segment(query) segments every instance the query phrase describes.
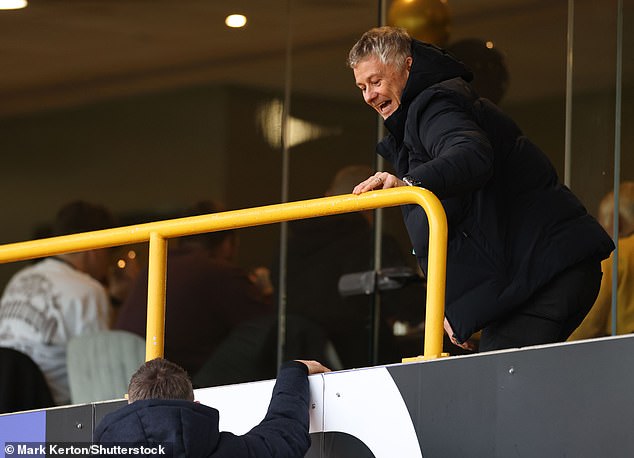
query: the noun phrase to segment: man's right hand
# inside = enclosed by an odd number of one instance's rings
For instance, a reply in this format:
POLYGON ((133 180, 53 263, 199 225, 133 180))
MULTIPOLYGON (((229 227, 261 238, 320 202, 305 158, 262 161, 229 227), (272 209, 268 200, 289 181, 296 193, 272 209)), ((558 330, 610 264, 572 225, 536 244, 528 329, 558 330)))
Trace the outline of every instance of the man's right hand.
POLYGON ((306 365, 308 369, 308 375, 310 375, 327 372, 331 372, 332 371, 328 368, 322 365, 320 362, 312 360, 295 360, 302 363, 306 365))

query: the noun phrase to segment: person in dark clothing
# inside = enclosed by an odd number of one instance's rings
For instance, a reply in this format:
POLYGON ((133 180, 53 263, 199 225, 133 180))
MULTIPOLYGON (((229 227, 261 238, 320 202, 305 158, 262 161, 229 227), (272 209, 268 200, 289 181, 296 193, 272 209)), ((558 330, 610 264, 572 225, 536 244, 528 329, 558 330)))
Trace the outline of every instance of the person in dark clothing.
MULTIPOLYGON (((614 247, 612 240, 569 189, 560 183, 556 172, 546 155, 524 135, 516 124, 487 99, 480 98, 468 83, 472 76, 469 69, 443 50, 411 38, 402 28, 382 27, 367 31, 349 52, 348 61, 365 101, 382 116, 389 134, 378 144, 377 151, 393 165, 396 174, 378 172, 355 187, 354 194, 407 185, 425 187, 441 200, 448 219, 447 286, 446 295, 445 329, 454 343, 465 345, 472 334, 481 329, 480 351, 564 341, 581 322, 596 298, 601 280, 600 260, 607 258, 614 247)), ((421 267, 426 270, 429 229, 425 213, 418 205, 403 206, 404 221, 421 267)))
POLYGON ((187 374, 180 366, 161 358, 145 362, 131 378, 128 393, 128 405, 105 416, 95 430, 94 442, 100 444, 126 443, 152 447, 160 446, 171 447, 171 456, 192 458, 205 457, 258 458, 263 457, 294 458, 304 456, 310 447, 309 424, 309 387, 307 375, 330 371, 316 361, 288 361, 281 367, 267 412, 262 422, 240 437, 232 433, 219 431, 219 411, 211 407, 195 403, 192 385, 187 374))
MULTIPOLYGON (((196 374, 218 346, 236 326, 249 320, 266 317, 273 313, 273 309, 256 285, 250 280, 246 271, 232 263, 237 247, 237 236, 234 231, 221 231, 180 238, 178 245, 168 251, 165 329, 165 357, 184 367, 189 374, 196 374)), ((148 272, 147 268, 139 273, 129 294, 120 309, 114 328, 128 331, 145 338, 147 317, 147 290, 148 272)), ((184 212, 184 217, 216 212, 220 207, 213 202, 202 201, 184 212)))
POLYGON ((53 407, 55 404, 48 384, 39 366, 26 354, 12 348, 0 347, 0 414, 53 407))

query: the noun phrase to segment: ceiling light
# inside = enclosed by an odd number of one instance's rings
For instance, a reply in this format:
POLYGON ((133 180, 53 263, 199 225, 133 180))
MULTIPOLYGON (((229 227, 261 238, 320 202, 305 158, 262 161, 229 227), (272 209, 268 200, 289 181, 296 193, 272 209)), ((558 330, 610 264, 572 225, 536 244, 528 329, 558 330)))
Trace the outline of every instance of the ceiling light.
POLYGON ((0 0, 0 10, 8 10, 25 8, 27 5, 27 1, 25 0, 0 0))
POLYGON ((235 28, 239 28, 245 26, 247 21, 247 17, 241 14, 233 14, 228 16, 227 16, 225 20, 225 24, 229 27, 235 28))

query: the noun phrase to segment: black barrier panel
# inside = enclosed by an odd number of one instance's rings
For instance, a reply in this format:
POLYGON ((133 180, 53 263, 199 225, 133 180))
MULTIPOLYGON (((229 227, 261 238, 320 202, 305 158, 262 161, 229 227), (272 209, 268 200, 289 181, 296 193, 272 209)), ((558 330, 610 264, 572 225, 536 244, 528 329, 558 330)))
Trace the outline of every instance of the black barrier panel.
POLYGON ((634 456, 634 397, 631 390, 634 377, 634 337, 629 336, 574 343, 437 360, 423 364, 395 365, 388 368, 408 408, 425 458, 474 456, 507 458, 511 456, 534 457, 569 457, 584 458, 634 456))
POLYGON ((50 409, 46 411, 46 442, 73 443, 90 443, 92 439, 93 423, 93 406, 89 404, 67 407, 63 407, 50 409))

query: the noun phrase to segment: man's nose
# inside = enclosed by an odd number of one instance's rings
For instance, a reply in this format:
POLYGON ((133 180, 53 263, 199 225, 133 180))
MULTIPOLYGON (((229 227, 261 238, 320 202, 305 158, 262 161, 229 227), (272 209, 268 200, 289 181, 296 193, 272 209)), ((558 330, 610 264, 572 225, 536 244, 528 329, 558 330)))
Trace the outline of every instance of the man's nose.
POLYGON ((365 90, 363 94, 364 95, 364 99, 367 104, 372 104, 372 102, 376 97, 376 93, 373 89, 369 88, 365 90))

